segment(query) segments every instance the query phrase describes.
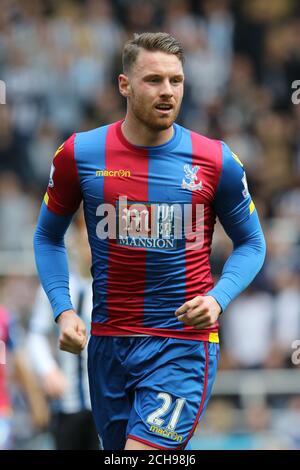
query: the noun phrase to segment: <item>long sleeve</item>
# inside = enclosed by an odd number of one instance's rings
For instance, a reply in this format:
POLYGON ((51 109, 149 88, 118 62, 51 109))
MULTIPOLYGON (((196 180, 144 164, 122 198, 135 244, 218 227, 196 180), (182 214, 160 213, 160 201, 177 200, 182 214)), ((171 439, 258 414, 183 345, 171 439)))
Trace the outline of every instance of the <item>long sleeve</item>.
POLYGON ((69 275, 67 255, 64 243, 64 235, 72 220, 72 216, 79 206, 82 198, 76 164, 74 156, 74 145, 75 135, 72 135, 65 143, 60 146, 54 156, 51 170, 49 183, 39 217, 34 237, 34 248, 36 264, 41 283, 48 297, 53 309, 55 319, 64 311, 73 308, 70 297, 69 290, 69 275))
POLYGON ((226 262, 223 268, 221 276, 215 287, 206 294, 211 295, 219 302, 223 312, 230 302, 240 294, 250 284, 262 267, 265 258, 266 248, 264 237, 261 227, 256 209, 248 190, 246 176, 242 164, 236 155, 232 153, 226 144, 222 143, 223 149, 222 173, 220 179, 214 205, 217 215, 224 229, 233 242, 233 250, 226 262))
POLYGON ((73 309, 69 292, 69 273, 66 249, 64 243, 64 235, 71 221, 72 216, 59 216, 49 211, 43 202, 34 237, 34 248, 36 265, 41 283, 50 301, 54 314, 55 319, 61 313, 66 310, 73 309))

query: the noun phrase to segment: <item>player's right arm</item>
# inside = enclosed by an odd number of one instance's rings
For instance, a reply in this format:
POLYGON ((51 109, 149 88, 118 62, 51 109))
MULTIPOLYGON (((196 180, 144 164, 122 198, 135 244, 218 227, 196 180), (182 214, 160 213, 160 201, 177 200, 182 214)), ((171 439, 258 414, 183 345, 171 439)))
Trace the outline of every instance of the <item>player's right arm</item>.
POLYGON ((84 324, 74 311, 69 292, 69 274, 67 256, 64 241, 64 236, 71 222, 73 215, 79 207, 82 197, 74 154, 75 133, 65 143, 60 146, 54 156, 51 170, 49 183, 40 212, 34 238, 34 248, 36 264, 41 283, 49 299, 54 313, 54 317, 60 328, 60 348, 73 353, 78 353, 84 348, 87 339, 84 324))

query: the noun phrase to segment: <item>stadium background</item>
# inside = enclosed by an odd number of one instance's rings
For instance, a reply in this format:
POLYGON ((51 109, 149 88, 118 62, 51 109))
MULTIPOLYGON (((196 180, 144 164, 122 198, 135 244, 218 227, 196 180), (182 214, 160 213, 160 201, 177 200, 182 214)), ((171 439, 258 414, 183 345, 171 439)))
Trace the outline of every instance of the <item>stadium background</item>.
MULTIPOLYGON (((37 285, 32 250, 32 236, 39 208, 48 179, 52 155, 60 143, 74 131, 86 130, 124 117, 125 103, 118 94, 116 77, 120 69, 120 56, 123 43, 134 31, 168 31, 183 43, 186 56, 186 90, 179 123, 203 134, 224 140, 243 161, 247 171, 249 187, 260 214, 268 244, 268 253, 264 268, 249 290, 230 306, 221 319, 222 357, 214 394, 206 414, 194 437, 194 449, 300 449, 300 389, 299 371, 300 317, 300 245, 300 105, 292 100, 294 80, 300 80, 300 3, 296 0, 178 0, 108 1, 2 0, 0 12, 0 79, 6 83, 6 104, 0 104, 0 302, 12 312, 22 327, 24 344, 37 285)), ((26 403, 12 380, 10 387, 14 403, 15 448, 52 448, 49 431, 30 425, 26 403)), ((230 250, 230 242, 217 226, 212 259, 216 279, 230 250)))

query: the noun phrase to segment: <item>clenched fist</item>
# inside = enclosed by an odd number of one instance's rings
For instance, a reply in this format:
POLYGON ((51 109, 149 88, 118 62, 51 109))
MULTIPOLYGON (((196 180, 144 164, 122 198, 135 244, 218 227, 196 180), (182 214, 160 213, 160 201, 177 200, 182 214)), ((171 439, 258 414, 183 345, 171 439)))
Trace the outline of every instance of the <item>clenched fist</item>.
POLYGON ((59 345, 60 349, 74 354, 80 354, 86 345, 87 341, 87 335, 85 325, 79 316, 72 310, 68 310, 63 312, 58 318, 58 322, 60 330, 59 345))
POLYGON ((185 303, 176 310, 175 314, 179 320, 189 326, 199 329, 210 327, 216 322, 221 312, 221 308, 217 301, 211 296, 198 296, 185 303))

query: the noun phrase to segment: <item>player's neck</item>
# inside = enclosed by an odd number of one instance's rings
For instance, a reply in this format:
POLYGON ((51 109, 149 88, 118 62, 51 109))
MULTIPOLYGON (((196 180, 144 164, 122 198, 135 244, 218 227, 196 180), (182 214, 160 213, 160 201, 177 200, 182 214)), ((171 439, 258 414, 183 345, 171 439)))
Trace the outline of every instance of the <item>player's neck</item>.
POLYGON ((126 116, 121 128, 123 134, 127 141, 133 145, 140 146, 156 146, 161 145, 169 141, 172 137, 174 133, 174 129, 173 126, 165 130, 159 131, 152 130, 140 123, 136 123, 131 119, 126 116))

